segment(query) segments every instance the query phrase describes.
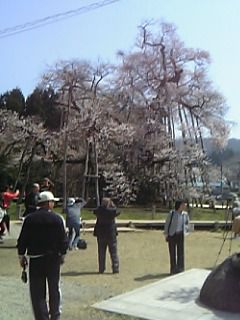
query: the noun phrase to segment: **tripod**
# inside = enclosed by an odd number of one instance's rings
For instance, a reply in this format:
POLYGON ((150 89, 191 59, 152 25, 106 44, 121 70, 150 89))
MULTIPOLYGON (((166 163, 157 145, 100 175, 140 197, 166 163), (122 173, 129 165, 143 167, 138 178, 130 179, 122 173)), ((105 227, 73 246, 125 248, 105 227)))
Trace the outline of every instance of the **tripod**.
POLYGON ((230 220, 230 215, 231 213, 229 209, 229 207, 227 207, 226 210, 226 216, 224 228, 223 235, 223 240, 218 253, 217 256, 214 266, 214 268, 217 264, 218 260, 220 256, 226 240, 228 236, 229 232, 230 228, 231 229, 231 233, 229 245, 229 250, 228 252, 229 256, 230 256, 232 248, 232 216, 231 214, 231 218, 230 220), (231 221, 231 225, 229 226, 228 227, 228 222, 231 221))

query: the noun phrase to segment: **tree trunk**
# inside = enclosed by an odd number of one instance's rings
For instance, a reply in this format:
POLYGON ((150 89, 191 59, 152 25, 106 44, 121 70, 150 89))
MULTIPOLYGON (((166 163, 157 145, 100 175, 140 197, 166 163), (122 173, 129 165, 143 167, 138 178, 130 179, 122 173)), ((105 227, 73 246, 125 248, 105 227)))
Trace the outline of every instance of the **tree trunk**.
POLYGON ((16 180, 14 186, 14 190, 16 190, 17 186, 19 180, 23 165, 24 158, 29 145, 29 141, 27 140, 24 150, 23 150, 19 164, 19 166, 16 180))
POLYGON ((36 151, 37 144, 35 143, 32 148, 31 154, 27 164, 27 170, 25 176, 25 180, 17 202, 17 206, 16 207, 17 213, 20 219, 20 204, 24 195, 24 193, 26 189, 27 183, 28 183, 31 169, 31 167, 34 155, 35 155, 36 151))
POLYGON ((86 199, 87 201, 86 196, 86 184, 88 172, 89 162, 89 140, 87 140, 87 149, 85 161, 85 165, 83 178, 82 185, 82 198, 86 199))
POLYGON ((72 96, 72 89, 70 86, 68 94, 68 103, 67 107, 68 107, 67 111, 67 115, 64 124, 64 150, 63 169, 63 211, 65 207, 66 209, 67 195, 67 157, 68 139, 68 123, 71 106, 72 96))
POLYGON ((68 137, 67 128, 65 128, 65 131, 64 136, 65 134, 64 141, 64 151, 63 168, 63 209, 66 208, 67 190, 67 158, 67 149, 68 137))
POLYGON ((97 149, 96 142, 95 138, 94 137, 93 148, 94 152, 95 168, 95 176, 96 174, 95 181, 95 187, 96 199, 96 203, 98 207, 100 205, 99 188, 99 180, 98 175, 99 177, 98 161, 97 149))

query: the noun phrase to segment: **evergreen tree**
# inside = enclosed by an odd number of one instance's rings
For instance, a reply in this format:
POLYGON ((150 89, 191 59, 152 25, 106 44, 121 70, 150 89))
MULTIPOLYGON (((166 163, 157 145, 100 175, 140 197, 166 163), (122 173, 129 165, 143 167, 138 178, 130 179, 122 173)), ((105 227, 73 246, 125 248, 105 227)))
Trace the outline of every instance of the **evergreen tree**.
POLYGON ((47 127, 51 129, 58 129, 60 125, 60 121, 61 115, 60 111, 57 107, 57 96, 52 88, 49 88, 44 90, 40 88, 36 88, 31 95, 27 97, 26 103, 25 116, 39 116, 45 125, 47 127))
POLYGON ((22 92, 19 88, 15 88, 15 89, 6 92, 0 96, 0 107, 3 109, 5 109, 17 112, 18 113, 21 115, 24 111, 25 107, 25 100, 24 96, 22 92))

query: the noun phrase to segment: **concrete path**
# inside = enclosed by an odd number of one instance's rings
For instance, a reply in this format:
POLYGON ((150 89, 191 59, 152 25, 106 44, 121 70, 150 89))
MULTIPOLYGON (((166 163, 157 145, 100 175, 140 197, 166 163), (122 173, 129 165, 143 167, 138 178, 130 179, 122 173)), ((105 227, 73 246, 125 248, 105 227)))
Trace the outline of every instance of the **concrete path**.
MULTIPOLYGON (((117 225, 118 231, 123 232, 139 231, 139 229, 164 229, 165 221, 166 220, 123 220, 117 219, 117 225)), ((228 221, 220 220, 222 221, 199 221, 191 220, 191 230, 198 229, 203 230, 207 229, 222 228, 230 227, 232 224, 232 220, 231 222, 228 218, 228 221)), ((95 220, 86 220, 82 222, 84 222, 84 226, 81 231, 92 232, 94 227, 94 226, 96 222, 95 220)), ((17 230, 17 232, 20 232, 20 230, 22 222, 21 220, 17 220, 15 221, 11 221, 12 229, 17 230)))
POLYGON ((198 296, 203 283, 209 273, 209 271, 201 269, 192 269, 185 272, 159 281, 149 285, 115 297, 108 300, 97 303, 92 306, 95 308, 150 320, 168 320, 170 319, 185 320, 239 320, 240 314, 232 314, 209 309, 198 303, 198 296))

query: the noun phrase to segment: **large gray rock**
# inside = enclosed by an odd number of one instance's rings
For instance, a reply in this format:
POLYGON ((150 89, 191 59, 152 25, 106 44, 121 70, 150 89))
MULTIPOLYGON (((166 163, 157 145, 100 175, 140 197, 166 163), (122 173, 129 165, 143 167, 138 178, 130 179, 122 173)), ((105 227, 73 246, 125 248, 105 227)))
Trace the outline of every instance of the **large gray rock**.
POLYGON ((200 294, 200 301, 208 307, 220 310, 232 312, 240 312, 240 253, 236 253, 229 257, 222 263, 213 270, 209 275, 205 281, 201 289, 200 294))

